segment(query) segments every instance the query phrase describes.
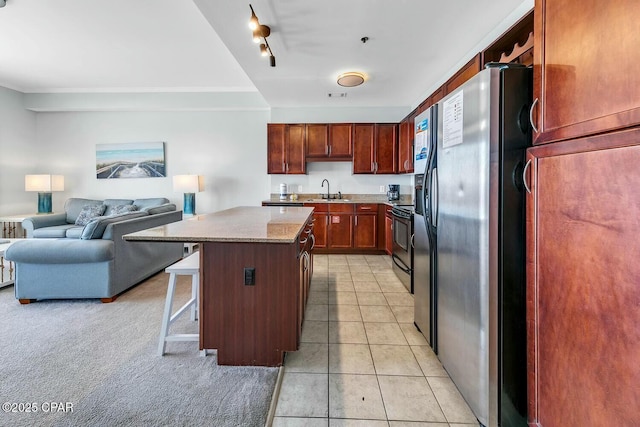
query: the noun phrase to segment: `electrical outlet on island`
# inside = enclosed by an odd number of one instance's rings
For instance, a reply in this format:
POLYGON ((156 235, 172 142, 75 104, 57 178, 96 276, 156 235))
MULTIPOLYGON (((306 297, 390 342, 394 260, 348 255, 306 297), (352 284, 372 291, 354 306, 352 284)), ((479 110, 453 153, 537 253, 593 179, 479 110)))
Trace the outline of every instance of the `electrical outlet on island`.
POLYGON ((385 193, 385 186, 383 185, 382 184, 379 188, 379 192, 381 193, 385 193))

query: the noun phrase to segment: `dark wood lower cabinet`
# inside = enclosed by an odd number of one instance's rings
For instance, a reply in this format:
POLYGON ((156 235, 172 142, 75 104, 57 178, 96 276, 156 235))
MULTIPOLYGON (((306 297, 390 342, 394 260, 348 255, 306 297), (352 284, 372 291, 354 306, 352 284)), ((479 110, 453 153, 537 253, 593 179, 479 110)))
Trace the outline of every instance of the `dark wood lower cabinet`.
POLYGON ((392 255, 393 247, 393 219, 391 215, 385 215, 385 251, 388 255, 392 255))
POLYGON ((531 192, 527 201, 528 264, 527 310, 529 425, 534 426, 555 427, 578 426, 640 426, 640 129, 631 130, 537 147, 529 150, 531 192))
POLYGON ((281 366, 284 352, 297 350, 299 327, 299 308, 302 288, 300 284, 302 264, 299 259, 300 247, 298 242, 289 244, 206 242, 201 246, 200 325, 200 348, 217 349, 217 364, 222 365, 232 365, 281 366), (255 285, 244 285, 244 270, 247 266, 255 269, 255 285))
POLYGON ((353 247, 353 231, 352 214, 348 213, 331 213, 329 215, 328 248, 348 249, 353 247))
POLYGON ((378 226, 377 221, 377 214, 354 214, 354 248, 361 249, 377 249, 377 230, 378 226))

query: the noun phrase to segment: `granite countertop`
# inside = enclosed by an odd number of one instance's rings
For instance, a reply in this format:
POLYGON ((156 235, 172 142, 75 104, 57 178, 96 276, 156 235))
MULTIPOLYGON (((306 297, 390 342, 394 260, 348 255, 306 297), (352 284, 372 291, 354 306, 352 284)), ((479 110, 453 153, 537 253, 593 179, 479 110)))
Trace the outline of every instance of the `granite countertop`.
POLYGON ((393 201, 389 201, 386 195, 380 194, 343 194, 341 199, 333 199, 329 200, 320 198, 322 197, 318 194, 313 193, 311 194, 298 194, 298 200, 291 200, 288 197, 287 200, 280 200, 278 194, 271 194, 270 198, 263 201, 263 203, 293 204, 308 203, 379 203, 389 205, 391 206, 400 204, 405 205, 412 204, 411 195, 401 195, 399 200, 393 201))
POLYGON ((291 243, 295 242, 312 214, 313 209, 308 207, 237 207, 213 213, 193 216, 181 221, 124 235, 124 239, 130 241, 167 241, 190 242, 245 242, 268 243, 291 243))

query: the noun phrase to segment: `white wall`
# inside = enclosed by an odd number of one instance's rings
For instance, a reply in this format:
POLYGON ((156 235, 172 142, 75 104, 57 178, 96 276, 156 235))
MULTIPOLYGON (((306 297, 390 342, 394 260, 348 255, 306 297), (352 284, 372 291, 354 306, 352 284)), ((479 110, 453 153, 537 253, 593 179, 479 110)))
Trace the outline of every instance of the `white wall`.
POLYGON ((0 214, 32 213, 36 208, 37 194, 24 192, 24 175, 31 173, 51 173, 65 175, 65 192, 53 193, 53 209, 60 212, 67 197, 109 198, 167 197, 182 209, 182 194, 173 192, 171 176, 179 174, 198 174, 204 176, 205 191, 196 195, 196 209, 200 214, 239 205, 256 205, 273 193, 277 193, 281 181, 292 185, 292 191, 298 192, 299 185, 305 193, 319 193, 326 191, 319 186, 324 178, 330 180, 332 193, 339 191, 346 194, 380 194, 379 187, 389 184, 401 184, 401 194, 412 194, 411 175, 353 175, 351 162, 308 163, 308 175, 267 175, 266 170, 266 123, 271 122, 396 122, 409 112, 407 108, 338 109, 276 109, 271 112, 258 94, 243 94, 239 96, 208 94, 195 97, 176 94, 25 94, 0 88, 0 166, 0 214), (152 178, 97 180, 95 173, 95 144, 137 142, 164 141, 167 178, 152 178))
POLYGON ((34 144, 36 140, 36 114, 24 108, 24 94, 0 86, 0 214, 7 215, 37 211, 37 194, 24 192, 24 175, 30 173, 37 173, 33 168, 34 157, 34 144))
POLYGON ((266 126, 269 111, 189 111, 145 112, 81 112, 37 113, 37 142, 42 166, 49 164, 56 165, 56 172, 65 175, 65 194, 54 194, 54 210, 60 210, 67 197, 114 198, 167 197, 182 209, 182 194, 173 192, 171 176, 179 174, 196 174, 204 176, 205 191, 196 195, 196 212, 201 213, 210 212, 238 205, 258 205, 268 194, 266 167, 266 126), (97 179, 95 172, 95 144, 164 141, 167 178, 111 179, 97 179))

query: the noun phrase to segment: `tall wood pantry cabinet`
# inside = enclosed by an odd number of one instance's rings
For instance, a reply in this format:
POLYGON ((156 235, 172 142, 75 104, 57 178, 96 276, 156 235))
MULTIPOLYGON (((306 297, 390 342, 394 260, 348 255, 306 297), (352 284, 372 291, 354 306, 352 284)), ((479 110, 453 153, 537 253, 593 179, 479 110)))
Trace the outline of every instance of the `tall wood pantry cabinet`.
POLYGON ((640 2, 633 0, 602 2, 594 0, 535 0, 534 101, 530 115, 534 125, 534 147, 528 150, 524 181, 530 191, 527 197, 527 320, 529 425, 548 427, 583 426, 640 426, 640 219, 640 72, 640 36, 637 19, 640 14, 640 2))

